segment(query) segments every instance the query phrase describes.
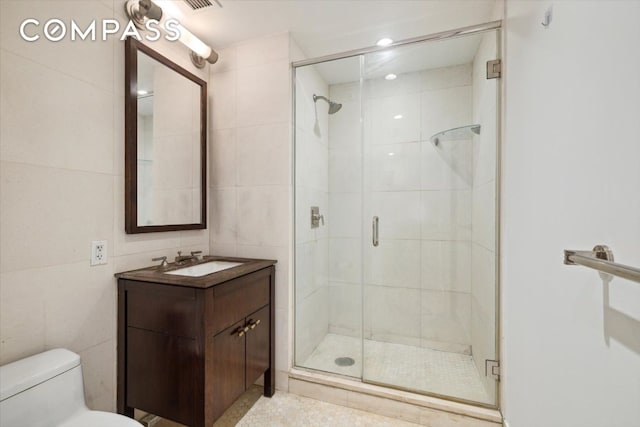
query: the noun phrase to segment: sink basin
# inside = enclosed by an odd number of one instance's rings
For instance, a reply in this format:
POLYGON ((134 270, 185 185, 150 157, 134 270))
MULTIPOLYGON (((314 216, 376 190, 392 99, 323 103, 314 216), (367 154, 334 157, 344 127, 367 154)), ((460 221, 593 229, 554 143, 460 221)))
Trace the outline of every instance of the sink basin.
POLYGON ((164 274, 194 277, 199 277, 214 273, 238 266, 244 264, 241 262, 217 261, 210 261, 205 263, 204 263, 179 269, 167 272, 164 274))

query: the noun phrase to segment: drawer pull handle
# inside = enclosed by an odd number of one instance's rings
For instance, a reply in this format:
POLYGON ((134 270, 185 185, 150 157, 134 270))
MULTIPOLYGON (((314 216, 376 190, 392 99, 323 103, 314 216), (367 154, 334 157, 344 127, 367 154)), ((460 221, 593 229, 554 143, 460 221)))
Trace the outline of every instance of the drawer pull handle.
POLYGON ((239 330, 238 335, 240 337, 244 336, 249 330, 250 328, 247 326, 243 327, 242 326, 239 330))
POLYGON ((255 329, 255 327, 261 323, 261 319, 260 321, 259 319, 254 322, 250 323, 250 329, 255 329))

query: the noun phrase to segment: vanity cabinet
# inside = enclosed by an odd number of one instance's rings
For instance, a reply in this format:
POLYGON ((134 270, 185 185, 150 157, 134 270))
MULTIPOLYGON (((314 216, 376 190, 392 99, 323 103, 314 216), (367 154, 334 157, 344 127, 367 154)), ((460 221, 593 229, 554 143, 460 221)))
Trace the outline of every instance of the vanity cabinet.
POLYGON ((118 274, 118 412, 132 417, 135 408, 190 426, 211 426, 236 399, 261 376, 264 376, 264 395, 271 397, 275 390, 274 326, 274 301, 275 261, 263 260, 247 260, 242 266, 201 277, 169 275, 157 267, 118 274))

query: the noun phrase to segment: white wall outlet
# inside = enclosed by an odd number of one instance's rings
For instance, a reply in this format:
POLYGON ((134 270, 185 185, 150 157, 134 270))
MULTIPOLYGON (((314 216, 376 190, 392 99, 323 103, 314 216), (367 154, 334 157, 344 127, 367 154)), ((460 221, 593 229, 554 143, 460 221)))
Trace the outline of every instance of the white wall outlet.
POLYGON ((91 266, 98 265, 107 264, 107 243, 106 239, 101 241, 92 241, 91 252, 91 266))

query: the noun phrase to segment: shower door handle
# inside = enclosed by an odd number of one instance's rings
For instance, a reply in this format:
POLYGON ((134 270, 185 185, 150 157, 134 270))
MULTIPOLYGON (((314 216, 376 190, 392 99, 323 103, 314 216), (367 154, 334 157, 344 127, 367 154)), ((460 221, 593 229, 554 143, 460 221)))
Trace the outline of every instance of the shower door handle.
POLYGON ((379 245, 379 220, 378 216, 374 216, 373 218, 372 225, 372 243, 375 248, 379 245))

